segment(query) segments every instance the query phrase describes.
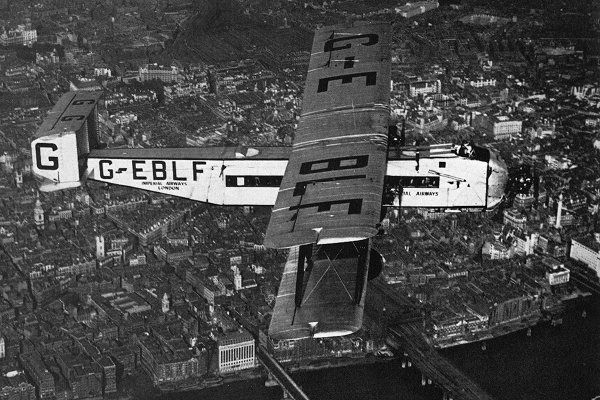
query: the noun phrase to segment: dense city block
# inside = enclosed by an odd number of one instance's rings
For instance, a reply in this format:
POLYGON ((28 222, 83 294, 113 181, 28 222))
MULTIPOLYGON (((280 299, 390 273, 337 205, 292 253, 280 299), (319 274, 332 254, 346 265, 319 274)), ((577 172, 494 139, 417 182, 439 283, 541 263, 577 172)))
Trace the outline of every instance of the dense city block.
MULTIPOLYGON (((579 0, 570 2, 506 1, 501 8, 492 1, 369 1, 223 0, 24 1, 0 0, 0 345, 0 400, 113 398, 205 387, 263 374, 256 354, 261 346, 289 369, 315 368, 342 363, 367 362, 387 355, 388 329, 411 323, 432 347, 442 348, 489 339, 542 323, 560 324, 565 300, 597 294, 600 289, 600 4, 579 0), (68 91, 102 92, 98 115, 99 139, 108 150, 207 146, 290 147, 302 112, 302 95, 314 28, 361 19, 391 22, 393 31, 390 115, 409 145, 476 143, 500 154, 511 170, 507 199, 493 211, 450 213, 445 210, 386 207, 373 247, 382 257, 381 271, 370 271, 363 328, 352 335, 279 341, 267 336, 287 253, 263 246, 271 206, 216 206, 91 180, 77 189, 41 193, 33 176, 30 144, 49 109, 68 91)), ((152 164, 154 175, 165 173, 163 164, 152 164)), ((230 185, 251 185, 242 179, 230 185)), ((116 167, 103 172, 118 174, 116 167)))

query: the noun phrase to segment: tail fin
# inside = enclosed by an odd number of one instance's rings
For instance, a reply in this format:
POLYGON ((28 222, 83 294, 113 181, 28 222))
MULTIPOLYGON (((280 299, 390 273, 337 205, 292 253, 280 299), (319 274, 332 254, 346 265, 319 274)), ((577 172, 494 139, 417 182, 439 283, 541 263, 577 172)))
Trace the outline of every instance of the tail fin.
POLYGON ((62 96, 46 118, 38 130, 36 139, 32 142, 33 172, 40 183, 40 191, 52 191, 80 186, 85 179, 87 159, 90 150, 98 146, 97 113, 97 105, 103 92, 69 92, 62 96))
POLYGON ((37 139, 32 142, 33 165, 33 172, 40 184, 40 190, 45 191, 53 191, 80 186, 80 180, 76 135, 74 132, 68 132, 64 134, 53 134, 44 136, 37 139))

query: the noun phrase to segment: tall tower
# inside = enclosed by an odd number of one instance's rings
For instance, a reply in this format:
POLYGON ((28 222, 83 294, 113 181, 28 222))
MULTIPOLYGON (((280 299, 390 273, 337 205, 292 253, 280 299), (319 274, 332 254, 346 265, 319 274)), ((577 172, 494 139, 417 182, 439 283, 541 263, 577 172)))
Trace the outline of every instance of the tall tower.
POLYGON ((239 268, 235 265, 230 267, 233 272, 233 281, 235 290, 238 291, 242 289, 242 279, 241 274, 239 268))
POLYGON ((15 169, 14 175, 15 181, 17 188, 21 188, 23 183, 23 175, 21 170, 19 169, 15 169))
POLYGON ((166 291, 163 295, 161 304, 161 308, 163 313, 168 313, 169 309, 170 309, 169 304, 169 299, 167 294, 166 291))
POLYGON ((39 198, 39 193, 38 191, 34 211, 34 219, 36 226, 41 227, 45 226, 44 225, 44 210, 43 210, 41 202, 39 198))
POLYGON ((5 346, 5 341, 4 337, 0 336, 0 359, 6 358, 5 357, 6 353, 5 346))
POLYGON ((234 275, 234 284, 235 290, 239 291, 240 290, 243 288, 242 285, 242 277, 238 270, 238 273, 234 275))
POLYGON ((101 235, 95 237, 96 245, 96 255, 97 259, 100 259, 105 257, 105 241, 104 237, 101 235))
POLYGON ((557 209, 556 222, 555 227, 558 229, 562 228, 561 227, 562 210, 563 206, 563 197, 562 192, 559 196, 559 200, 557 209))
POLYGON ((450 219, 451 229, 453 231, 455 231, 457 227, 457 219, 456 215, 451 215, 450 219))

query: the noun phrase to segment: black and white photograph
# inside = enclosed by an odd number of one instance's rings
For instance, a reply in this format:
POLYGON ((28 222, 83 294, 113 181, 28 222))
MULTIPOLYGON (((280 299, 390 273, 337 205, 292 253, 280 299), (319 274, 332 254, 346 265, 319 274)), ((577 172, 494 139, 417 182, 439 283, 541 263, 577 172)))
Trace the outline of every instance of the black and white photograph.
POLYGON ((0 0, 0 400, 600 400, 600 0, 0 0))

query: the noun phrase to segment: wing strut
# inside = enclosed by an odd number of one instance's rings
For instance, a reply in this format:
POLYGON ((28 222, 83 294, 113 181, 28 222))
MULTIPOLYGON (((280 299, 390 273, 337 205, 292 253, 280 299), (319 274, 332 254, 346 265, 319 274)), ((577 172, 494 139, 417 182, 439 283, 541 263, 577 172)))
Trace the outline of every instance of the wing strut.
POLYGON ((295 299, 295 303, 296 307, 300 308, 303 300, 306 284, 309 278, 312 271, 313 265, 313 261, 312 256, 313 248, 312 244, 300 246, 297 273, 296 286, 295 299))
POLYGON ((364 291, 365 280, 367 276, 370 259, 369 239, 366 239, 359 242, 353 242, 354 247, 357 252, 358 263, 356 284, 355 285, 355 293, 354 300, 355 304, 360 305, 364 291))

